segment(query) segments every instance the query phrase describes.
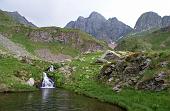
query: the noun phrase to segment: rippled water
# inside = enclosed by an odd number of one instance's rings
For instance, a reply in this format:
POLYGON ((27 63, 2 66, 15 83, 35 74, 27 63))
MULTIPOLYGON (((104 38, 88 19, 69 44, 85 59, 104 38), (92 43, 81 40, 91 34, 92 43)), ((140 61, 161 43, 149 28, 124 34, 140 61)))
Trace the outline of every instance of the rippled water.
POLYGON ((78 95, 74 93, 64 90, 47 89, 43 89, 40 91, 28 93, 16 93, 0 94, 0 111, 123 111, 123 110, 116 106, 105 103, 99 102, 98 100, 89 98, 81 95, 78 95))

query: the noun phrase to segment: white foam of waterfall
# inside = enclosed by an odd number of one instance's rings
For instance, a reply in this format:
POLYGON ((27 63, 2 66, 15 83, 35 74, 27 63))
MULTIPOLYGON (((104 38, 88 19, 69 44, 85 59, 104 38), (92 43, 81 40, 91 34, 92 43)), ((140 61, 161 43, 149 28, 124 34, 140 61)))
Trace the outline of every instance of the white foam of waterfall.
POLYGON ((56 88, 54 86, 54 82, 49 78, 48 77, 46 73, 44 71, 43 74, 43 80, 41 86, 41 88, 56 88))

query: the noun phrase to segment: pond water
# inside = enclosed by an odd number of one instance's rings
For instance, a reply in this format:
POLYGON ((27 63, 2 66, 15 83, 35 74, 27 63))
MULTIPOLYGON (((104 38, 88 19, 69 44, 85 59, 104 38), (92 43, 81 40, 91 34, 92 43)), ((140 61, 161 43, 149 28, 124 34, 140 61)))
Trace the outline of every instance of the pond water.
POLYGON ((17 93, 5 93, 7 94, 1 93, 0 96, 0 111, 123 111, 122 109, 116 106, 106 103, 101 102, 95 99, 90 98, 70 92, 65 90, 59 89, 43 89, 40 91, 35 92, 17 93))

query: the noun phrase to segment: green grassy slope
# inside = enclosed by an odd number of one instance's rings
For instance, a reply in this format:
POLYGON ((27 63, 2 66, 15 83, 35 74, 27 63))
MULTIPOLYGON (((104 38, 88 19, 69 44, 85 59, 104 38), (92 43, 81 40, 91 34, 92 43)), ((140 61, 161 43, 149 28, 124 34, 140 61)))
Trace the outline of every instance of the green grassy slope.
MULTIPOLYGON (((61 53, 64 54, 69 55, 73 57, 77 56, 78 55, 83 51, 80 50, 94 43, 99 45, 103 47, 103 48, 107 48, 107 44, 101 41, 95 39, 91 36, 78 30, 74 30, 58 28, 53 27, 39 28, 35 28, 27 27, 20 25, 18 26, 0 26, 0 33, 2 33, 8 36, 12 41, 20 44, 25 47, 27 51, 32 53, 35 54, 35 50, 42 49, 48 48, 46 49, 48 49, 55 54, 61 53), (60 41, 44 42, 38 41, 36 42, 32 40, 28 37, 28 34, 31 32, 38 32, 40 31, 50 33, 51 35, 56 36, 59 34, 64 33, 64 34, 71 33, 77 33, 78 36, 83 40, 84 44, 83 46, 77 47, 75 48, 71 46, 74 44, 76 44, 74 40, 72 42, 71 40, 69 44, 65 44, 58 42, 60 41), (53 33, 51 33, 51 30, 57 30, 57 32, 53 33)), ((76 41, 76 38, 75 39, 76 41)))
MULTIPOLYGON (((102 83, 97 80, 97 76, 99 75, 102 65, 100 64, 95 64, 94 62, 97 58, 101 56, 101 53, 91 53, 93 54, 82 55, 79 59, 75 60, 70 63, 66 64, 72 67, 75 67, 75 71, 73 73, 69 78, 70 79, 60 79, 63 77, 57 78, 61 80, 56 84, 63 84, 63 88, 69 89, 81 94, 84 94, 91 97, 96 98, 102 101, 108 102, 119 105, 125 108, 129 111, 169 111, 170 107, 169 102, 170 104, 170 94, 170 90, 159 92, 141 91, 129 88, 124 88, 121 92, 117 93, 112 90, 112 87, 102 83)), ((161 59, 157 60, 156 61, 153 65, 157 66, 158 61, 164 58, 162 56, 161 59)), ((146 77, 150 77, 152 73, 145 73, 146 77)), ((154 56, 158 54, 152 54, 154 55, 150 55, 150 56, 154 56)), ((159 69, 159 71, 161 70, 163 69, 159 69)), ((150 71, 150 69, 147 70, 150 71)))
POLYGON ((121 50, 136 51, 140 51, 155 50, 157 51, 162 50, 166 50, 170 49, 170 31, 163 31, 160 30, 150 33, 138 36, 136 35, 127 37, 123 39, 118 42, 118 46, 116 48, 117 50, 121 50))
POLYGON ((31 87, 27 85, 26 86, 26 82, 30 77, 34 78, 37 82, 41 80, 43 70, 47 67, 48 67, 49 63, 41 61, 35 60, 31 60, 31 63, 26 62, 23 60, 19 60, 10 56, 5 55, 1 54, 0 57, 0 88, 0 92, 7 91, 28 91, 35 90, 35 87, 31 87))
POLYGON ((94 44, 98 45, 102 47, 108 48, 106 43, 103 42, 95 39, 95 38, 86 33, 82 32, 78 30, 67 29, 54 27, 48 27, 38 28, 28 27, 21 24, 16 21, 5 12, 0 10, 0 34, 2 34, 9 38, 14 42, 21 44, 25 49, 33 54, 35 54, 35 51, 39 49, 49 49, 52 53, 57 54, 61 53, 67 55, 74 57, 82 53, 82 49, 84 49, 92 44, 94 44), (45 42, 39 41, 36 42, 30 39, 29 35, 31 32, 40 33, 42 32, 47 33, 52 37, 57 37, 63 35, 64 33, 66 37, 67 35, 65 34, 71 34, 75 33, 76 36, 80 37, 83 42, 83 45, 76 47, 72 47, 75 43, 76 45, 76 37, 69 42, 69 44, 64 44, 58 41, 45 42))
POLYGON ((6 13, 4 11, 0 10, 0 25, 17 25, 17 22, 6 13))

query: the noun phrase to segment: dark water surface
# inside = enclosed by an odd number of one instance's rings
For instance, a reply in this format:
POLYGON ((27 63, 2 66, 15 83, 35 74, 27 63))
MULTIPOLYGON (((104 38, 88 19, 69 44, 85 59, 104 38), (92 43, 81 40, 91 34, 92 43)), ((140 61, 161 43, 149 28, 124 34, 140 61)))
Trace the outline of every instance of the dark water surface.
POLYGON ((123 111, 122 109, 118 107, 107 103, 103 103, 95 99, 90 98, 80 95, 64 90, 59 89, 55 90, 49 89, 43 89, 43 90, 35 92, 25 93, 9 93, 5 94, 1 93, 0 96, 0 111, 123 111))

